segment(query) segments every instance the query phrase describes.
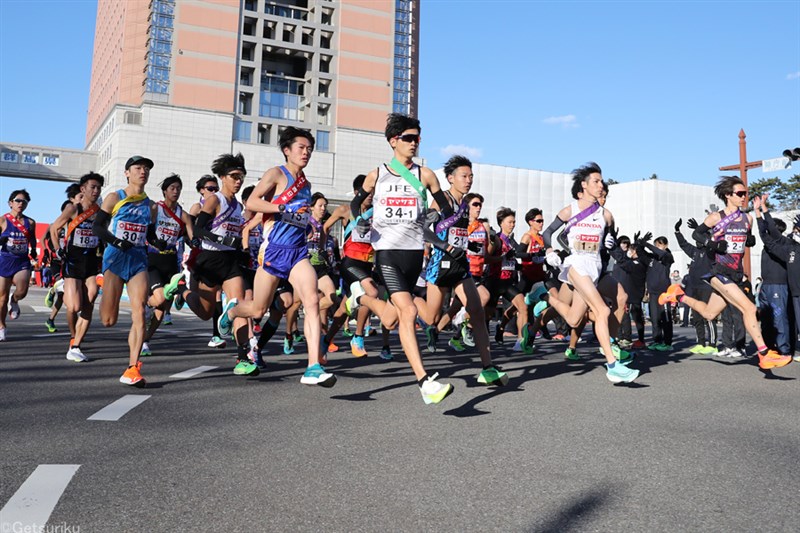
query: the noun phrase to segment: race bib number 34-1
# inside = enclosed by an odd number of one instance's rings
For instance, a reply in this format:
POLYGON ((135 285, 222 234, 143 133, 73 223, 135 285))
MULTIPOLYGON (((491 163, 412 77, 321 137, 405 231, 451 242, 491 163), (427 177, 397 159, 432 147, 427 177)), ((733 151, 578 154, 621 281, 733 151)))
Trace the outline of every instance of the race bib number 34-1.
POLYGON ((419 210, 418 199, 415 197, 389 197, 381 199, 380 207, 375 211, 381 218, 390 223, 401 224, 406 224, 415 222, 418 216, 419 210))
POLYGON ((117 225, 115 235, 116 237, 127 241, 136 246, 144 246, 146 234, 146 225, 124 221, 120 221, 117 225))

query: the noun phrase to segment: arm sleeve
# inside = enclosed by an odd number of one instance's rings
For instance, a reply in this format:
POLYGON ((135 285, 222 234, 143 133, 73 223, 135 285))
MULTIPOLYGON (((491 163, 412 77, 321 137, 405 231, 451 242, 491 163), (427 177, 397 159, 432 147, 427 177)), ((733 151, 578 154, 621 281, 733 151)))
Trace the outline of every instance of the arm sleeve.
POLYGON ((221 242, 221 236, 215 235, 207 229, 207 226, 212 219, 212 214, 202 211, 197 215, 193 229, 193 235, 197 238, 219 243, 221 242))
POLYGON ((441 189, 432 195, 438 206, 441 212, 442 218, 447 218, 453 215, 454 212, 448 199, 446 194, 441 189))
POLYGON ((553 233, 563 226, 566 223, 557 216, 556 216, 554 220, 547 228, 543 233, 542 236, 544 242, 545 248, 552 248, 552 237, 553 233))
POLYGON ((524 243, 518 243, 515 248, 515 253, 516 251, 515 257, 527 261, 533 259, 534 255, 528 252, 528 245, 524 243))
POLYGON ((94 220, 92 230, 94 234, 106 243, 111 244, 115 243, 116 237, 109 231, 108 226, 111 219, 111 215, 101 209, 97 213, 94 220))
POLYGON ((657 260, 661 261, 668 253, 666 250, 662 250, 658 248, 650 243, 644 243, 644 246, 650 254, 654 256, 657 260))
POLYGON ((426 214, 425 224, 423 230, 423 234, 424 240, 439 250, 446 251, 448 243, 440 238, 431 227, 439 221, 440 217, 439 213, 433 209, 429 209, 426 214))
POLYGON ((351 202, 350 205, 351 212, 354 219, 358 217, 361 213, 361 206, 363 202, 370 194, 361 187, 358 191, 351 202))

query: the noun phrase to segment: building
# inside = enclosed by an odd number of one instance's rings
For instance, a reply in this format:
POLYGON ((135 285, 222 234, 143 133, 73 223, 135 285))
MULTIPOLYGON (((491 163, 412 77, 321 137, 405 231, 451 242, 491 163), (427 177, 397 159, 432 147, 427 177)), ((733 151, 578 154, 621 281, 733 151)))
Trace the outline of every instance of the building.
POLYGON ((123 165, 131 154, 141 154, 153 159, 156 165, 147 191, 160 198, 156 184, 171 171, 183 175, 186 188, 202 175, 210 172, 210 162, 221 152, 243 152, 248 166, 248 185, 259 179, 263 171, 284 161, 276 143, 282 129, 290 125, 310 130, 316 138, 316 151, 306 172, 315 189, 333 198, 345 199, 355 175, 367 171, 392 154, 383 135, 387 113, 395 111, 416 115, 419 41, 419 0, 130 0, 99 0, 87 123, 86 148, 99 154, 97 171, 106 176, 113 188, 124 184, 123 165))

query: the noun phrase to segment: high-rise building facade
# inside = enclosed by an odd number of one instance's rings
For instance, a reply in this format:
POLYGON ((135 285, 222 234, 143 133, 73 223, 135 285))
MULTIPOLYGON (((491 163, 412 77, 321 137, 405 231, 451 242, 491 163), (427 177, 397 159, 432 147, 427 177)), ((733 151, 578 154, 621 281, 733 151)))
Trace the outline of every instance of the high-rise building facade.
POLYGON ((316 151, 306 172, 315 189, 338 199, 347 197, 354 176, 368 171, 391 154, 383 134, 387 114, 394 111, 416 115, 417 106, 419 31, 419 0, 114 0, 99 0, 86 139, 87 149, 98 152, 98 170, 115 186, 124 184, 123 164, 132 153, 146 155, 156 162, 150 187, 152 192, 159 178, 175 171, 184 177, 185 186, 209 171, 210 163, 220 152, 242 152, 247 159, 248 183, 258 179, 265 170, 284 161, 276 143, 283 127, 294 126, 310 130, 316 139, 316 151))

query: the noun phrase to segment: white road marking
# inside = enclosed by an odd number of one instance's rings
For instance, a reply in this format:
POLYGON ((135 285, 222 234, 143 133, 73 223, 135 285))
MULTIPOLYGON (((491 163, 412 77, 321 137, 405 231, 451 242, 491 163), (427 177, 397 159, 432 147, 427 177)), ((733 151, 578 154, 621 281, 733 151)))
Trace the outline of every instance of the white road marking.
POLYGON ((0 511, 0 531, 43 531, 50 516, 70 481, 81 465, 39 465, 0 511))
POLYGON ((44 306, 32 305, 28 306, 35 312, 40 313, 47 313, 49 314, 51 312, 51 308, 44 306))
POLYGON ((202 373, 219 368, 216 366, 201 366, 188 370, 169 376, 170 378, 181 379, 187 379, 195 376, 202 373))
POLYGON ((137 395, 129 394, 115 401, 89 417, 87 420, 117 421, 128 412, 142 403, 151 397, 150 395, 137 395))
POLYGON ((71 334, 68 332, 64 332, 60 333, 53 333, 37 334, 31 336, 37 338, 51 337, 68 336, 71 334))

